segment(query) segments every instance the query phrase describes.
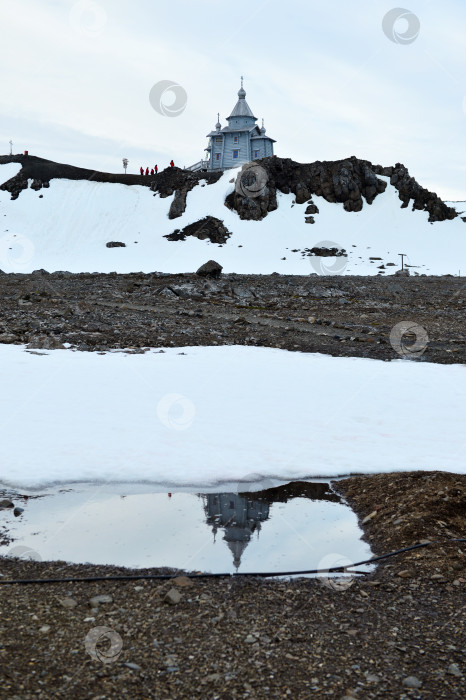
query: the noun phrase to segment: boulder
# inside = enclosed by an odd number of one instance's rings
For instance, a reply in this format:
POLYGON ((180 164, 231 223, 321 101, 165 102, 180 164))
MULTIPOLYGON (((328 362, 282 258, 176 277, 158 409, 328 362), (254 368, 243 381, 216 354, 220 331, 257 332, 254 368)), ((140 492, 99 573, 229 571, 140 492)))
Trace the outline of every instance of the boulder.
POLYGON ((201 240, 209 239, 211 243, 225 244, 231 235, 231 233, 220 219, 209 215, 198 221, 188 225, 181 230, 177 229, 172 233, 163 237, 171 241, 185 240, 189 236, 195 237, 201 240))
POLYGON ((210 260, 199 268, 196 272, 196 274, 202 277, 213 278, 219 278, 221 274, 223 267, 218 263, 212 260, 210 260))

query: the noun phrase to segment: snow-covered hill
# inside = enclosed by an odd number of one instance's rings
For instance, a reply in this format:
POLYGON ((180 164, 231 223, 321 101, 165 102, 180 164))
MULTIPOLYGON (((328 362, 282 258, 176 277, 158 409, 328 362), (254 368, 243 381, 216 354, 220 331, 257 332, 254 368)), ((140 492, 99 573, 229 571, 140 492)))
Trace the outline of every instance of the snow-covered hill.
MULTIPOLYGON (((226 272, 268 274, 274 272, 286 274, 391 274, 400 267, 399 253, 405 253, 412 272, 431 274, 466 274, 466 223, 459 216, 452 220, 428 222, 428 212, 402 208, 397 189, 390 184, 390 177, 377 176, 388 184, 385 190, 359 212, 346 212, 342 203, 330 203, 322 196, 311 196, 318 209, 314 224, 306 223, 306 204, 297 204, 295 195, 277 191, 278 208, 260 221, 241 220, 237 212, 225 207, 225 199, 234 189, 238 170, 227 171, 215 184, 200 183, 188 192, 186 210, 179 219, 169 220, 168 214, 175 195, 162 197, 146 186, 84 180, 50 179, 50 187, 37 190, 31 189, 32 179, 17 199, 11 199, 10 192, 0 190, 0 269, 6 272, 30 272, 36 269, 99 272, 133 272, 138 271, 191 272, 210 259, 218 261, 226 272), (232 234, 224 246, 190 237, 183 241, 169 241, 164 237, 208 215, 221 219, 232 234), (347 257, 327 258, 310 257, 305 253, 314 247, 335 247, 346 250, 347 257), (125 247, 108 248, 106 244, 113 241, 124 243, 125 247)), ((0 185, 15 176, 22 168, 19 163, 0 164, 0 185)), ((451 204, 460 212, 466 212, 466 202, 451 204)))

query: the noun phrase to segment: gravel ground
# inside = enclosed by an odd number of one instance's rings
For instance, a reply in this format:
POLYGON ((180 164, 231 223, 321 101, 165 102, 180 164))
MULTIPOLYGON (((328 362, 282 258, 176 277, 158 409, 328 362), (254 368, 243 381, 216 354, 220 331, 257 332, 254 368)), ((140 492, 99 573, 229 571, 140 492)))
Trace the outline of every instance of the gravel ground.
MULTIPOLYGON (((421 541, 441 539, 444 543, 387 559, 372 575, 336 580, 303 579, 269 580, 239 578, 192 580, 181 575, 174 581, 112 581, 18 585, 0 585, 2 615, 0 621, 1 697, 19 700, 34 698, 268 698, 400 698, 463 698, 466 644, 464 624, 465 545, 446 541, 464 534, 466 477, 447 473, 415 472, 349 478, 334 484, 357 512, 366 536, 376 555, 421 541), (99 602, 90 600, 95 596, 108 596, 99 602)), ((119 568, 1 559, 2 579, 124 574, 119 568)))
POLYGON ((371 357, 390 360, 414 355, 417 360, 441 363, 460 363, 466 361, 466 282, 464 278, 444 277, 365 277, 224 275, 218 280, 206 280, 193 274, 170 275, 161 273, 120 275, 55 273, 51 274, 38 272, 27 275, 0 275, 0 343, 29 343, 31 348, 55 348, 67 342, 77 349, 103 351, 113 348, 130 348, 139 353, 146 347, 236 344, 275 347, 307 352, 321 352, 337 356, 371 357), (393 327, 405 321, 415 332, 392 345, 390 339, 393 327))

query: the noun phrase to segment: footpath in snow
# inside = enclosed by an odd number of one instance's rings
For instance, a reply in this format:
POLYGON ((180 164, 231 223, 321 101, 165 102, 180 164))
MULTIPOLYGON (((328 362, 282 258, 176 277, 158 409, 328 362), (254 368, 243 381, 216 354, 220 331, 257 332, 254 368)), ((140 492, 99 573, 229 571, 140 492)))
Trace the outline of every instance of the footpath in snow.
POLYGON ((317 354, 294 353, 273 349, 232 346, 154 350, 141 355, 113 352, 104 355, 64 350, 30 353, 20 346, 0 345, 1 402, 0 483, 23 488, 78 481, 123 482, 145 481, 160 484, 197 486, 239 481, 253 474, 284 479, 413 469, 442 470, 466 473, 466 435, 464 429, 466 397, 466 367, 462 365, 440 365, 404 360, 389 362, 355 358, 335 358, 317 354))

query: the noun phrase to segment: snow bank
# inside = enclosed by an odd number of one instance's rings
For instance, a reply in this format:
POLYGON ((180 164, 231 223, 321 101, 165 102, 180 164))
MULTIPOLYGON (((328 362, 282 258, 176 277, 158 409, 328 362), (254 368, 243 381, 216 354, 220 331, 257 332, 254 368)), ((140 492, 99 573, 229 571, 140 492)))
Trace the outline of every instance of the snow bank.
POLYGON ((446 366, 403 360, 388 362, 355 358, 336 358, 271 349, 240 347, 194 347, 135 355, 114 352, 103 355, 60 350, 33 355, 18 346, 1 345, 0 350, 1 401, 0 408, 0 481, 9 485, 29 487, 60 482, 100 480, 114 482, 144 481, 179 485, 206 485, 243 479, 252 473, 283 479, 398 470, 437 469, 466 473, 465 407, 466 403, 466 368, 461 365, 446 366))
MULTIPOLYGON (((178 219, 168 220, 168 211, 174 196, 162 199, 145 187, 83 181, 52 180, 48 189, 22 191, 18 199, 11 202, 9 192, 0 192, 0 270, 30 273, 34 269, 111 272, 159 271, 172 272, 192 272, 209 259, 216 259, 227 272, 269 274, 273 272, 296 274, 322 273, 318 259, 301 256, 301 252, 325 241, 346 249, 348 256, 347 265, 337 270, 343 274, 376 274, 380 264, 394 263, 386 268, 385 275, 399 268, 399 253, 407 254, 406 262, 418 273, 439 274, 458 274, 458 269, 466 270, 466 223, 460 219, 429 224, 427 212, 402 209, 397 190, 389 184, 386 191, 357 213, 345 212, 342 204, 330 204, 320 196, 313 198, 320 211, 315 217, 315 224, 305 224, 306 205, 294 205, 294 195, 278 194, 278 209, 260 222, 242 220, 224 205, 225 197, 235 187, 231 182, 239 170, 233 170, 225 173, 215 185, 196 186, 188 195, 186 212, 178 219), (185 241, 171 242, 163 237, 209 214, 223 220, 233 235, 224 246, 191 238, 185 241), (107 248, 106 242, 122 241, 127 247, 107 248), (371 261, 371 256, 382 260, 371 261)), ((322 260, 331 269, 334 258, 322 260)))
POLYGON ((10 179, 14 177, 18 174, 22 167, 21 163, 10 163, 6 164, 0 164, 0 185, 6 182, 10 179))

